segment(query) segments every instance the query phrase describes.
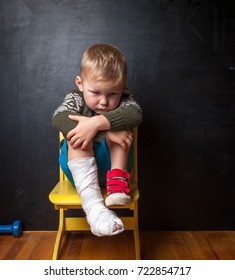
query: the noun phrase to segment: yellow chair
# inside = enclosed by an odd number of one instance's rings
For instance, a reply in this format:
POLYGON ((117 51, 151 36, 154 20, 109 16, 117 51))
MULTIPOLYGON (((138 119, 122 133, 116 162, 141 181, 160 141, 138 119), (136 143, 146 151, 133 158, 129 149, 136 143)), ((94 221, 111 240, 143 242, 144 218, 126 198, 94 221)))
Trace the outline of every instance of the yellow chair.
MULTIPOLYGON (((60 167, 59 177, 59 181, 53 189, 49 195, 50 202, 54 204, 55 209, 59 211, 59 225, 52 259, 54 260, 58 259, 63 238, 65 234, 71 231, 79 231, 90 230, 90 226, 87 222, 85 217, 69 217, 65 216, 65 210, 74 209, 79 209, 83 211, 80 198, 74 186, 73 187, 66 177, 61 168, 60 167)), ((130 184, 131 198, 131 202, 129 205, 121 206, 111 206, 108 208, 113 209, 130 209, 131 215, 120 217, 124 224, 125 230, 132 230, 134 235, 135 251, 136 259, 140 259, 139 229, 138 228, 138 201, 139 197, 138 184, 138 172, 137 149, 137 141, 138 133, 136 127, 134 130, 134 164, 133 169, 131 172, 130 184)), ((105 199, 106 194, 106 190, 103 190, 103 195, 105 199)), ((64 138, 60 132, 60 134, 60 141, 64 138)))

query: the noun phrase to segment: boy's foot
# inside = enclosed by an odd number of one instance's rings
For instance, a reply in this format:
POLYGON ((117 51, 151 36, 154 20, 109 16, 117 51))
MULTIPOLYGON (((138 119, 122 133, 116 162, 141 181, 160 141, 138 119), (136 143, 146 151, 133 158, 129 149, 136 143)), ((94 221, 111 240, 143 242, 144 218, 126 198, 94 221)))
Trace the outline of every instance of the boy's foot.
POLYGON ((105 202, 106 206, 119 205, 126 205, 130 203, 131 202, 129 184, 128 186, 130 175, 127 171, 125 171, 118 169, 114 169, 112 170, 107 172, 106 178, 107 180, 107 198, 106 196, 105 202))
POLYGON ((109 209, 105 208, 103 208, 103 209, 100 213, 98 219, 94 219, 90 224, 92 233, 97 236, 109 236, 116 235, 124 231, 124 226, 122 222, 117 216, 114 212, 109 209))

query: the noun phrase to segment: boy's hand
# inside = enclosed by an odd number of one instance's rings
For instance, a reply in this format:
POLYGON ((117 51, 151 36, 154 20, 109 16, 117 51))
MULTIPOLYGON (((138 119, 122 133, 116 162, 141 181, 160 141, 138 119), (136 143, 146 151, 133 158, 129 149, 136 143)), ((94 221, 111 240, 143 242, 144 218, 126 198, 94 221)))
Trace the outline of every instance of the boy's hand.
POLYGON ((119 131, 107 131, 106 134, 106 138, 110 140, 115 143, 119 144, 121 146, 125 149, 130 147, 133 141, 133 133, 129 130, 121 130, 119 131))
POLYGON ((96 116, 92 117, 69 115, 69 118, 74 121, 78 122, 77 126, 67 134, 67 140, 70 141, 71 146, 75 149, 79 147, 83 150, 86 149, 87 146, 92 140, 99 130, 104 130, 109 128, 109 124, 105 117, 101 115, 96 116))

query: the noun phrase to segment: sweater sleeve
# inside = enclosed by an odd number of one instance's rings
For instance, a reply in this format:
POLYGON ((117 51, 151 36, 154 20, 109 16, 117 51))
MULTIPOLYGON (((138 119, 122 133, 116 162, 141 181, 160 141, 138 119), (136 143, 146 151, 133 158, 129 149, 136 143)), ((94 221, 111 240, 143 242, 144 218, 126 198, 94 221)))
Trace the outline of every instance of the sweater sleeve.
POLYGON ((52 125, 58 129, 59 131, 63 133, 64 137, 66 137, 66 136, 69 132, 70 131, 76 127, 77 123, 78 122, 73 121, 68 118, 69 115, 76 115, 72 112, 64 111, 53 116, 52 121, 52 125))
POLYGON ((126 89, 125 89, 124 93, 121 99, 120 103, 118 107, 112 111, 104 113, 105 118, 106 117, 110 124, 110 130, 119 130, 123 129, 136 127, 136 126, 140 125, 143 120, 142 110, 136 101, 131 93, 126 89))
MULTIPOLYGON (((67 94, 63 102, 56 110, 53 115, 52 120, 52 125, 62 132, 65 137, 68 133, 68 132, 75 128, 77 124, 77 122, 69 119, 68 116, 71 115, 82 115, 85 109, 86 110, 87 110, 87 106, 85 106, 84 100, 81 93, 76 92, 78 91, 74 91, 68 94, 67 94)), ((89 115, 88 112, 87 115, 89 115)))

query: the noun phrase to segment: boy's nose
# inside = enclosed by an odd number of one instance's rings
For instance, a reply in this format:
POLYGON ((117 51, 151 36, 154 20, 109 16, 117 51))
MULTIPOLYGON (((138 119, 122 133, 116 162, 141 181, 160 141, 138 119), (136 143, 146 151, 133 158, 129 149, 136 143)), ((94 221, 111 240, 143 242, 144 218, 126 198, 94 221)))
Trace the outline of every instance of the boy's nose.
POLYGON ((108 102, 106 97, 102 97, 100 100, 100 104, 103 105, 107 105, 108 102))

